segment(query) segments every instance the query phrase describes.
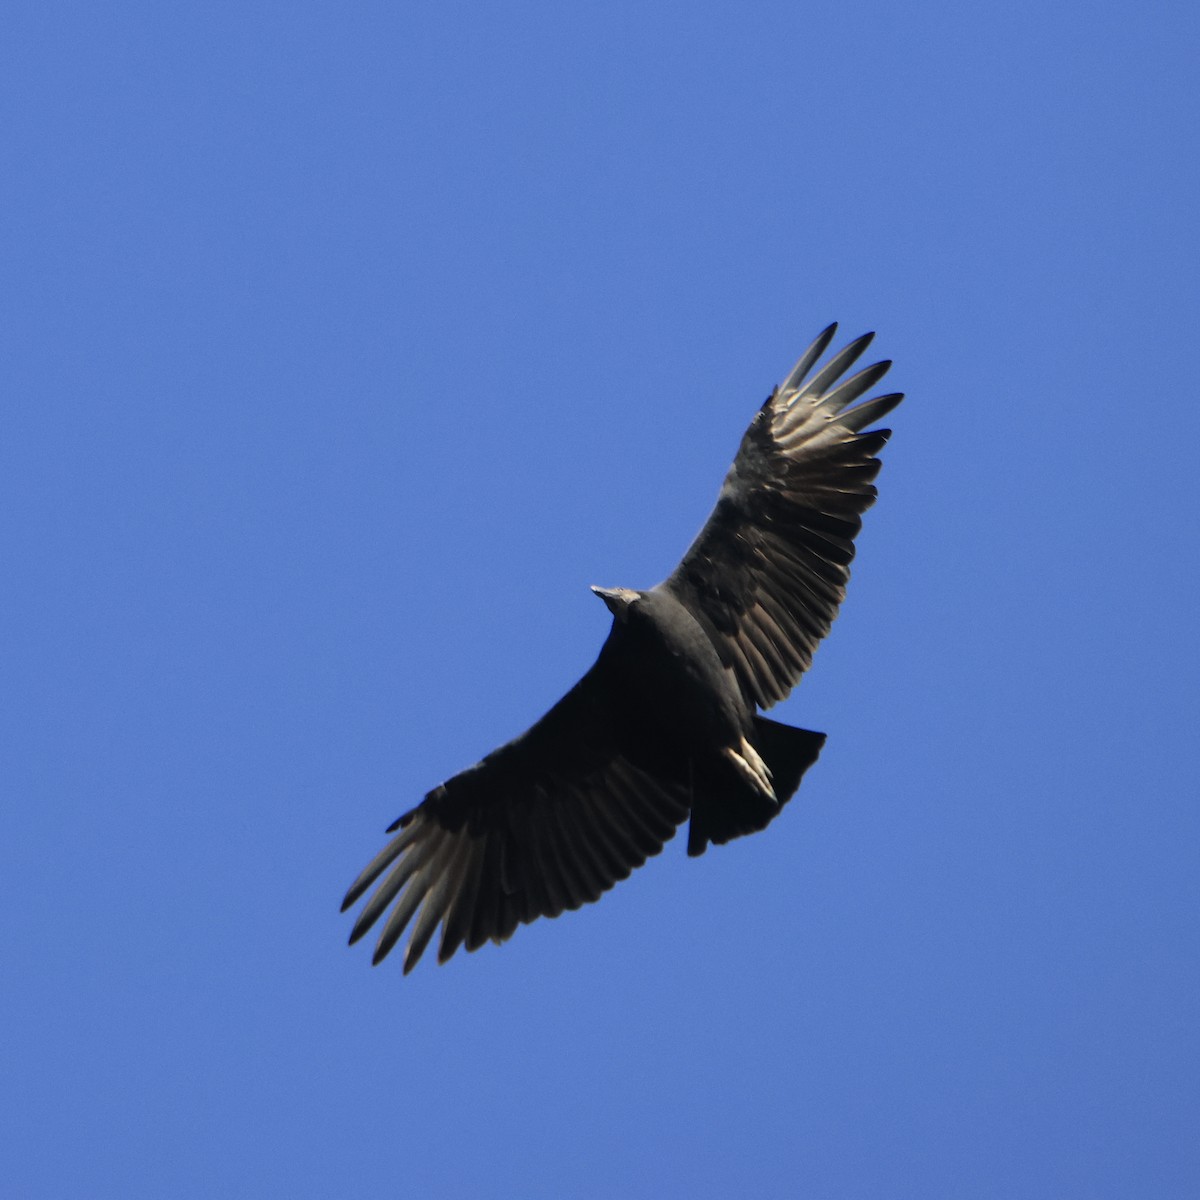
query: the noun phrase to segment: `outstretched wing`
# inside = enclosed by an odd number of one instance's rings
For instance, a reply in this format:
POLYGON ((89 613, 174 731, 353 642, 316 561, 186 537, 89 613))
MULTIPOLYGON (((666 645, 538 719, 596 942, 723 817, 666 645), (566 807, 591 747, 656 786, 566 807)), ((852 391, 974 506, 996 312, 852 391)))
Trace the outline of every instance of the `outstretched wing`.
POLYGON ((822 332, 763 406, 746 433, 708 521, 672 575, 661 584, 687 606, 706 629, 725 665, 733 668, 745 698, 764 709, 786 697, 810 663, 817 643, 827 634, 843 598, 862 514, 875 500, 873 481, 881 465, 876 457, 891 431, 861 432, 891 411, 904 397, 889 393, 849 407, 880 380, 892 364, 879 362, 838 383, 872 340, 870 332, 850 343, 808 378, 836 332, 836 323, 822 332))
POLYGON ((390 907, 373 956, 375 964, 385 957, 417 914, 404 959, 405 974, 418 962, 440 922, 443 930, 437 958, 443 963, 462 945, 473 951, 486 941, 503 942, 522 924, 592 902, 660 850, 690 811, 686 787, 652 777, 623 757, 614 731, 602 659, 529 731, 441 785, 387 830, 397 834, 354 882, 343 903, 343 911, 380 881, 355 923, 349 942, 360 939, 390 907))

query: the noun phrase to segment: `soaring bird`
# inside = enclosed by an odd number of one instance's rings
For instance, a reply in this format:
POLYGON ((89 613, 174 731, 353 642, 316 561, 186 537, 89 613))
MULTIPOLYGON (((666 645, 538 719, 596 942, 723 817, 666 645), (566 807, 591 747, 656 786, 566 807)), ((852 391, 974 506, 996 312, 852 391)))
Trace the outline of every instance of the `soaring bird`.
POLYGON ((650 590, 593 587, 614 618, 598 658, 582 679, 529 730, 432 790, 387 830, 394 835, 348 889, 343 911, 378 884, 354 923, 349 942, 355 943, 386 914, 372 961, 382 961, 417 914, 402 966, 408 974, 441 924, 438 960, 511 937, 518 925, 591 903, 661 849, 689 816, 688 855, 766 827, 789 800, 822 748, 826 735, 777 723, 758 714, 789 695, 842 603, 862 513, 876 500, 877 456, 891 430, 870 428, 904 398, 895 392, 856 403, 892 365, 884 360, 843 379, 874 337, 868 332, 818 366, 837 330, 833 323, 820 334, 761 407, 745 434, 709 518, 675 570, 650 590))

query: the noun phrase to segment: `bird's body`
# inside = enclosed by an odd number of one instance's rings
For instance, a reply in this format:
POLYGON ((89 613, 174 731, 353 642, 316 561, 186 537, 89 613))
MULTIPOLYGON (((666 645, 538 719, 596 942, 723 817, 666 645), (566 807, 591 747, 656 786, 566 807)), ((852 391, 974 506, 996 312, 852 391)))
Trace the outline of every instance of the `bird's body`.
POLYGON ((390 907, 374 960, 385 956, 419 910, 404 962, 409 971, 441 923, 440 958, 510 936, 518 924, 592 901, 660 848, 690 815, 689 854, 766 827, 794 792, 824 743, 824 735, 771 722, 757 712, 784 697, 806 669, 842 598, 861 513, 876 497, 872 481, 887 431, 860 432, 898 403, 900 395, 883 396, 849 408, 891 365, 876 363, 834 387, 872 337, 858 338, 808 378, 836 329, 832 325, 811 346, 786 381, 770 395, 746 434, 711 517, 673 574, 651 590, 594 588, 613 614, 613 626, 593 667, 533 728, 438 787, 390 828, 395 836, 353 884, 342 907, 348 907, 383 877, 355 924, 350 941, 358 940, 390 907))
POLYGON ((595 666, 614 721, 616 738, 632 764, 661 780, 670 780, 685 794, 692 821, 689 852, 699 855, 710 840, 726 842, 725 829, 704 819, 719 810, 744 833, 765 825, 794 791, 803 770, 815 760, 824 736, 763 721, 738 687, 733 670, 722 663, 709 636, 688 608, 664 584, 644 592, 596 589, 614 612, 614 624, 595 666), (764 725, 796 735, 771 740, 769 758, 759 732, 764 725), (804 760, 798 771, 790 770, 792 758, 804 760), (616 592, 623 596, 616 604, 608 599, 616 592))
POLYGON ((655 745, 688 756, 716 747, 737 743, 750 730, 754 711, 737 688, 730 669, 723 666, 712 643, 692 613, 667 590, 660 586, 645 592, 630 592, 623 608, 613 604, 615 621, 598 660, 611 675, 610 687, 617 696, 630 740, 643 736, 655 745))

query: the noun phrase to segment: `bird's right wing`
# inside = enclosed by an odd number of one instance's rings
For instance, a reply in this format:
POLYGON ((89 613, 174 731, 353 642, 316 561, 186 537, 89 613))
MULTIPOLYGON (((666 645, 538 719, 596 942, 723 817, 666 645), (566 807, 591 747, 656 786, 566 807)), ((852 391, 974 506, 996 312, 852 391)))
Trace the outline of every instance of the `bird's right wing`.
POLYGON ((389 827, 396 835, 352 884, 343 904, 344 911, 380 880, 349 936, 353 944, 390 908, 372 959, 377 963, 389 952, 419 909, 404 961, 405 974, 416 964, 440 923, 443 930, 437 958, 443 963, 462 945, 473 951, 489 939, 498 943, 510 937, 518 925, 592 902, 662 848, 689 813, 687 787, 652 777, 621 755, 605 693, 601 660, 532 729, 431 791, 421 804, 389 827))
POLYGON ((710 517, 675 571, 660 586, 674 594, 703 625, 725 665, 732 668, 746 700, 764 709, 785 698, 807 668, 818 642, 827 634, 843 598, 862 514, 874 501, 878 457, 890 431, 870 428, 902 400, 901 394, 886 394, 855 404, 887 372, 890 362, 876 363, 839 382, 872 340, 871 333, 854 340, 810 376, 837 329, 831 324, 811 345, 785 381, 770 395, 746 433, 710 517))

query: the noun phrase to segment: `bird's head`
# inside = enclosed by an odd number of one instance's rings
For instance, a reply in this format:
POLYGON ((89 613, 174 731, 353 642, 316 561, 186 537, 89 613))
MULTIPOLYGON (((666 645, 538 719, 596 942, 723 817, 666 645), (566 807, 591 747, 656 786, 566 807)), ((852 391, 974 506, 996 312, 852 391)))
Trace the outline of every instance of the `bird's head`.
POLYGON ((615 588, 607 588, 592 586, 591 590, 602 599, 609 610, 618 621, 625 621, 630 607, 640 599, 640 593, 635 590, 621 587, 615 588))

